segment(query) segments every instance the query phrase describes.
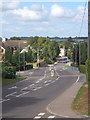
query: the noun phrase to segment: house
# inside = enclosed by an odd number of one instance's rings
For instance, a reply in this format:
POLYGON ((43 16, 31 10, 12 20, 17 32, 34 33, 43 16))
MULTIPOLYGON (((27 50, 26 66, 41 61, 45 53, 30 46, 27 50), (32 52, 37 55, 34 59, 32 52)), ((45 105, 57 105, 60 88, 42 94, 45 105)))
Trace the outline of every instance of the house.
POLYGON ((62 47, 64 48, 60 48, 60 54, 59 55, 60 57, 64 57, 65 55, 65 46, 62 47))
POLYGON ((5 49, 8 47, 10 47, 12 51, 12 55, 13 53, 14 55, 18 48, 21 52, 24 48, 25 50, 25 48, 28 44, 29 43, 25 40, 10 40, 4 41, 4 42, 0 40, 0 62, 2 62, 2 57, 5 53, 5 49))

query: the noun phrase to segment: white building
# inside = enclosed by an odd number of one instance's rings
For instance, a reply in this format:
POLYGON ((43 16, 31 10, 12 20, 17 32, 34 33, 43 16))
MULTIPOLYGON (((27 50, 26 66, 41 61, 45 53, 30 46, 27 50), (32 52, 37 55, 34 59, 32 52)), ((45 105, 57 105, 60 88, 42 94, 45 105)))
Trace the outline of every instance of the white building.
POLYGON ((59 56, 64 57, 65 55, 65 46, 62 47, 64 48, 60 48, 60 52, 59 56))

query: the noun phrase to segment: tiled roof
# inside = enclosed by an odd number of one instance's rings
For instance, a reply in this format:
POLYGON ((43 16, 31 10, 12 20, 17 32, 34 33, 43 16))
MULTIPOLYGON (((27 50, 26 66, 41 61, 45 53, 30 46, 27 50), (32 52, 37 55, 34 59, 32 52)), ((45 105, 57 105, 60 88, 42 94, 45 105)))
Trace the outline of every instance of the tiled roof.
POLYGON ((23 49, 26 45, 27 47, 27 41, 23 40, 8 40, 4 43, 3 47, 5 48, 10 47, 14 47, 18 48, 19 46, 20 43, 20 48, 23 49))

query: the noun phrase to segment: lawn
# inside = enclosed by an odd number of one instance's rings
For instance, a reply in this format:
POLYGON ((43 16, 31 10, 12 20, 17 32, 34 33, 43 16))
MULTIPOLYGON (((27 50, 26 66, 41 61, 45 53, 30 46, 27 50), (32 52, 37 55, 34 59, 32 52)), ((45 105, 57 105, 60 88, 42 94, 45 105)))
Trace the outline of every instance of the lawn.
POLYGON ((90 115, 90 112, 88 110, 88 84, 86 83, 84 83, 82 87, 81 87, 74 100, 72 104, 72 108, 77 114, 86 115, 90 115))
POLYGON ((14 79, 3 79, 5 78, 1 79, 0 80, 0 87, 2 84, 2 86, 6 85, 17 82, 26 78, 27 77, 17 77, 14 79))

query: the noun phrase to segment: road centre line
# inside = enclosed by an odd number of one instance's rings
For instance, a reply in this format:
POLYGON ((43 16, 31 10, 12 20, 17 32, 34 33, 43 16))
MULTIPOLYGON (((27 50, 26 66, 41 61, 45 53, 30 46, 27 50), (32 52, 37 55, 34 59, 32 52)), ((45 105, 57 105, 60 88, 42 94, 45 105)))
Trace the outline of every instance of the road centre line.
POLYGON ((51 83, 47 83, 47 84, 44 85, 46 86, 51 85, 49 84, 51 83))
POLYGON ((56 82, 54 81, 50 82, 52 83, 56 82))
POLYGON ((14 92, 12 93, 5 96, 6 97, 8 97, 17 93, 18 92, 14 92))
POLYGON ((29 87, 31 87, 35 85, 36 84, 33 84, 29 85, 29 87))
POLYGON ((20 97, 21 96, 29 93, 29 91, 27 92, 25 92, 16 96, 16 97, 20 97))
POLYGON ((0 101, 0 103, 11 100, 9 99, 4 100, 0 101))
POLYGON ((40 119, 42 117, 40 116, 35 116, 34 119, 40 119))
POLYGON ((39 113, 38 116, 42 116, 46 114, 44 113, 39 113))
POLYGON ((14 89, 18 87, 16 86, 14 86, 9 88, 7 89, 14 89))
POLYGON ((60 77, 59 77, 55 80, 57 81, 60 77))
POLYGON ((28 88, 29 87, 25 87, 25 88, 20 89, 23 90, 24 90, 28 88))
POLYGON ((75 83, 77 83, 79 81, 80 77, 79 75, 75 83))
POLYGON ((32 90, 35 91, 42 88, 43 87, 38 87, 34 89, 32 90))
POLYGON ((47 83, 49 81, 44 81, 44 83, 47 83))
POLYGON ((48 118, 52 119, 56 117, 54 116, 49 116, 48 118))

